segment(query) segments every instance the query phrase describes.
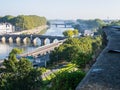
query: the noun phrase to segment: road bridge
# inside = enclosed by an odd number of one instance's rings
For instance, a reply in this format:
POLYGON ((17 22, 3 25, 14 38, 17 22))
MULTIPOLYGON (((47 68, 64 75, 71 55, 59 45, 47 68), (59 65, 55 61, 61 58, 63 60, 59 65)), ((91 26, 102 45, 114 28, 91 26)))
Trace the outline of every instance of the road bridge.
POLYGON ((60 23, 62 24, 60 24, 54 23, 50 25, 55 25, 55 27, 62 26, 64 26, 64 28, 71 27, 72 27, 72 24, 70 23, 62 23, 64 24, 60 23))
POLYGON ((65 40, 62 40, 60 41, 46 45, 39 47, 36 49, 30 52, 24 53, 19 55, 20 57, 24 57, 31 56, 36 57, 48 54, 52 51, 55 50, 53 49, 61 45, 65 40))
POLYGON ((64 28, 71 27, 73 26, 73 22, 68 20, 52 20, 54 21, 49 21, 50 25, 54 26, 53 25, 56 27, 63 26, 66 27, 64 28))

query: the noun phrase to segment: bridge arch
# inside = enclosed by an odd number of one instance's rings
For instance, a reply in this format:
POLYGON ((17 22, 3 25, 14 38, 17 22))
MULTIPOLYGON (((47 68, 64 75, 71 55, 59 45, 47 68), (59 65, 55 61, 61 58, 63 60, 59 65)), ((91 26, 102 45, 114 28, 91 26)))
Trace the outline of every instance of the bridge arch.
POLYGON ((16 38, 16 43, 19 44, 21 43, 21 38, 19 37, 16 38))
POLYGON ((36 46, 37 44, 37 46, 41 46, 41 39, 37 37, 33 40, 33 44, 36 46))
POLYGON ((9 37, 8 41, 10 42, 8 43, 13 43, 13 38, 11 37, 9 37))
POLYGON ((6 38, 3 36, 1 39, 2 43, 6 43, 6 38))
POLYGON ((29 37, 25 37, 23 40, 23 42, 26 46, 26 44, 30 44, 31 41, 29 37))
POLYGON ((54 39, 53 42, 54 43, 60 41, 58 39, 54 39))
POLYGON ((48 38, 47 37, 44 41, 44 43, 45 45, 50 44, 50 39, 48 38))

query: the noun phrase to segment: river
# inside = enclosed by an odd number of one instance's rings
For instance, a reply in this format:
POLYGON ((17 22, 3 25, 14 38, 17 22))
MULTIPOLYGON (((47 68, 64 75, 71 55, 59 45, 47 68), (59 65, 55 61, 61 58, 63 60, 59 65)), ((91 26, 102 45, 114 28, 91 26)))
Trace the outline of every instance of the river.
MULTIPOLYGON (((13 48, 19 48, 24 50, 24 52, 28 52, 38 47, 39 46, 29 45, 23 45, 25 44, 18 45, 15 43, 10 44, 8 43, 4 43, 0 42, 0 60, 5 59, 9 54, 13 48)), ((64 31, 69 29, 73 29, 74 28, 70 28, 58 27, 57 28, 53 26, 52 27, 48 29, 45 33, 46 34, 42 34, 45 35, 58 36, 63 36, 62 33, 64 31)))

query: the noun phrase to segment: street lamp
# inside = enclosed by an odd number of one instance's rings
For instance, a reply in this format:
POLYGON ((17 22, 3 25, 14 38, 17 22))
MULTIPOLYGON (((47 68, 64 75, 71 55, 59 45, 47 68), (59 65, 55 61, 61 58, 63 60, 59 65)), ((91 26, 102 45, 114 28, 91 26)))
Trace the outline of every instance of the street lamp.
POLYGON ((32 41, 32 35, 31 33, 30 37, 31 43, 32 41))
POLYGON ((58 65, 58 55, 56 55, 57 63, 58 65))

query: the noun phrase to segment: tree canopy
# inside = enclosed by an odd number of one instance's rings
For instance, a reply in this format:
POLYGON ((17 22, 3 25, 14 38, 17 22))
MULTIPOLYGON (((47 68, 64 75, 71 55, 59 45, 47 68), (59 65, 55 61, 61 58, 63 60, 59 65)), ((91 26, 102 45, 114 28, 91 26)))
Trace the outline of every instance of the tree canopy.
POLYGON ((13 49, 10 54, 8 58, 8 60, 4 60, 3 66, 5 67, 3 68, 1 68, 0 71, 1 71, 0 76, 0 90, 32 90, 36 88, 41 86, 41 70, 39 69, 33 68, 32 63, 26 59, 25 58, 21 58, 19 61, 16 57, 15 51, 16 53, 20 53, 19 52, 17 49, 13 49))
POLYGON ((74 28, 80 30, 78 31, 83 32, 85 30, 95 30, 99 28, 100 28, 105 25, 105 22, 103 20, 99 19, 87 20, 77 19, 77 23, 73 25, 74 28))
POLYGON ((111 24, 109 25, 113 25, 120 26, 120 19, 119 21, 115 21, 111 22, 111 24))
POLYGON ((32 29, 39 26, 44 25, 46 25, 47 21, 45 17, 41 17, 36 15, 20 15, 16 17, 10 15, 6 15, 6 16, 0 18, 0 23, 3 23, 7 22, 13 24, 15 26, 16 26, 17 29, 24 30, 32 29))
POLYGON ((69 37, 78 36, 79 34, 78 30, 76 29, 74 30, 67 30, 63 32, 63 35, 69 37))
POLYGON ((50 90, 75 90, 75 89, 78 84, 83 78, 85 75, 85 73, 79 70, 78 71, 74 71, 68 72, 70 71, 65 71, 61 73, 62 72, 57 73, 56 76, 52 81, 52 89, 50 90))
POLYGON ((56 62, 57 60, 59 61, 63 60, 74 63, 77 65, 78 65, 78 67, 84 68, 87 62, 88 63, 91 59, 92 61, 92 56, 96 50, 100 48, 102 45, 102 40, 100 36, 94 38, 92 37, 87 37, 75 38, 71 38, 67 39, 64 43, 53 51, 52 52, 50 55, 50 58, 51 62, 56 62))

